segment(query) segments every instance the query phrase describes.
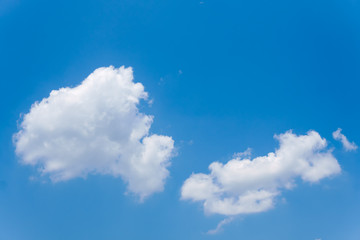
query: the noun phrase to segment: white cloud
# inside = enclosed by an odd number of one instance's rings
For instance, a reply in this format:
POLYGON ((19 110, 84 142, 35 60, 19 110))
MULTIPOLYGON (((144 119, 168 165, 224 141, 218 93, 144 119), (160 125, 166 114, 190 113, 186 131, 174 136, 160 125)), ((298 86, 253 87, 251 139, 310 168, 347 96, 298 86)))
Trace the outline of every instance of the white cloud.
POLYGON ((33 104, 29 113, 25 115, 21 123, 19 132, 13 136, 17 155, 21 157, 23 164, 37 166, 42 175, 48 175, 53 182, 64 181, 78 177, 85 177, 89 174, 106 174, 121 178, 128 183, 128 189, 143 198, 153 193, 163 190, 165 180, 169 174, 168 167, 173 154, 174 142, 171 137, 148 133, 154 117, 140 112, 137 106, 142 99, 147 99, 147 93, 141 83, 134 83, 132 68, 115 68, 111 66, 97 69, 82 82, 79 86, 72 88, 67 87, 52 91, 49 97, 33 104))
POLYGON ((305 182, 315 183, 324 178, 340 173, 341 169, 336 159, 327 148, 327 142, 316 131, 310 131, 305 135, 298 136, 289 131, 283 134, 274 136, 280 142, 280 147, 264 156, 257 157, 253 159, 247 158, 240 158, 244 156, 239 155, 225 164, 218 162, 214 162, 209 166, 210 174, 197 173, 190 176, 184 183, 181 190, 181 199, 186 200, 199 201, 203 203, 205 213, 214 213, 226 215, 248 214, 266 211, 274 207, 274 200, 276 196, 280 195, 282 189, 289 189, 295 186, 294 182, 296 178, 300 178, 305 182))
POLYGON ((333 138, 336 140, 341 141, 341 142, 343 146, 346 151, 353 151, 357 149, 359 147, 353 142, 349 142, 346 136, 341 133, 342 129, 340 128, 337 129, 337 130, 333 132, 333 138))
POLYGON ((213 235, 218 233, 223 230, 223 226, 232 222, 234 218, 233 217, 229 217, 229 218, 224 219, 218 223, 218 224, 215 229, 212 229, 207 232, 207 234, 213 235))
POLYGON ((234 153, 233 156, 235 158, 250 157, 252 153, 252 149, 251 148, 247 148, 245 151, 241 152, 234 153))

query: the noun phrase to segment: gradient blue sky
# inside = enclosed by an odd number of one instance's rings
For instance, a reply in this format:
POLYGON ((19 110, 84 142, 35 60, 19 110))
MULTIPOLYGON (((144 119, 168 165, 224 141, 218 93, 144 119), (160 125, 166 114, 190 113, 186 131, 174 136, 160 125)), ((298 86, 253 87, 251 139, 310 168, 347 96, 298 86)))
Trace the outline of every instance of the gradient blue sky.
POLYGON ((360 235, 360 161, 358 152, 345 152, 340 143, 332 139, 331 133, 339 127, 352 142, 360 143, 360 82, 360 2, 356 0, 310 1, 244 1, 186 0, 178 1, 96 0, 80 1, 6 0, 0 2, 0 103, 0 240, 35 239, 180 239, 313 240, 318 238, 324 240, 358 240, 360 235), (11 137, 17 130, 17 122, 21 113, 27 113, 34 102, 48 96, 51 90, 67 86, 76 86, 97 67, 108 66, 133 66, 135 81, 143 83, 153 102, 152 106, 142 105, 141 110, 156 117, 151 132, 172 136, 179 153, 173 160, 164 191, 153 195, 142 204, 132 195, 125 195, 126 186, 120 179, 107 176, 90 176, 86 179, 76 179, 60 183, 30 181, 29 177, 37 173, 35 168, 19 165, 11 137), (208 165, 214 161, 227 162, 235 152, 241 152, 251 147, 255 156, 265 155, 279 145, 272 136, 290 130, 302 135, 313 128, 327 139, 342 168, 340 176, 323 180, 318 184, 299 183, 293 190, 284 191, 275 208, 266 212, 237 217, 216 235, 205 234, 226 217, 219 215, 204 215, 201 204, 180 201, 180 189, 185 179, 193 172, 207 172, 208 165))

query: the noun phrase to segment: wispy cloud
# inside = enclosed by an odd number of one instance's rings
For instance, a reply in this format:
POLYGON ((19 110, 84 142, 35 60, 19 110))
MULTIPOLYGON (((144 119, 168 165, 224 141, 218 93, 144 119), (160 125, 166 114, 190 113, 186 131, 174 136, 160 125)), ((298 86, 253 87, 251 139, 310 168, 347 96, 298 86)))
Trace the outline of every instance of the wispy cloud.
POLYGON ((225 219, 219 222, 215 229, 212 229, 207 232, 207 234, 214 235, 212 234, 216 234, 223 230, 223 226, 232 222, 235 219, 232 217, 228 217, 230 218, 225 218, 225 219))
POLYGON ((354 142, 350 142, 345 135, 341 133, 342 129, 340 128, 337 129, 337 130, 333 132, 333 138, 336 140, 341 141, 341 142, 343 146, 346 151, 353 151, 357 149, 358 147, 354 142))
POLYGON ((252 153, 252 149, 251 148, 247 148, 245 151, 241 152, 234 153, 233 156, 235 158, 239 158, 250 157, 252 153))

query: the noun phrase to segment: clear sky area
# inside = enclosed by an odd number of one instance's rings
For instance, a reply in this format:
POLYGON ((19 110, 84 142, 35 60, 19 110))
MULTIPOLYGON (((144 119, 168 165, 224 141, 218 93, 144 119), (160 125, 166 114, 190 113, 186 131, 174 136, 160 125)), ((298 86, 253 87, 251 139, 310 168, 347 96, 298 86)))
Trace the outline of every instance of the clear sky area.
POLYGON ((360 240, 360 126, 360 0, 247 1, 180 0, 90 0, 84 1, 0 0, 0 240, 113 240, 117 239, 192 240, 204 239, 285 240, 360 240))

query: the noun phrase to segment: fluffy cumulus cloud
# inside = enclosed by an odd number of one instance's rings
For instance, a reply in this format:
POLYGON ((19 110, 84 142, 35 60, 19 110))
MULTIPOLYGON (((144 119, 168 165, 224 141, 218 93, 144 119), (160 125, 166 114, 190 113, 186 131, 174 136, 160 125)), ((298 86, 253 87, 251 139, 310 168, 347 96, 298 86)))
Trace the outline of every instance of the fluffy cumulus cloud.
POLYGON ((310 131, 305 135, 298 136, 290 131, 283 134, 274 136, 280 143, 279 148, 265 156, 262 156, 251 159, 245 154, 237 154, 234 159, 230 160, 225 164, 218 162, 214 162, 209 166, 210 174, 199 173, 191 175, 184 183, 181 190, 181 198, 185 200, 189 200, 202 202, 206 213, 214 213, 226 215, 248 214, 266 211, 273 207, 275 198, 280 194, 282 189, 292 189, 295 185, 295 179, 300 178, 303 182, 315 183, 324 178, 340 173, 341 169, 338 162, 327 147, 327 141, 314 131, 310 131))
POLYGON ((346 151, 354 151, 359 147, 353 142, 349 142, 349 141, 345 135, 341 133, 342 129, 338 128, 337 130, 333 132, 333 138, 336 140, 341 141, 341 142, 343 146, 346 151))
POLYGON ((53 182, 64 181, 78 177, 85 177, 89 174, 106 174, 121 178, 128 183, 128 189, 143 198, 153 193, 163 190, 165 180, 169 174, 167 168, 173 155, 174 143, 171 137, 148 133, 153 121, 153 117, 140 112, 138 106, 140 100, 148 98, 142 83, 134 83, 132 68, 115 68, 111 66, 97 69, 78 86, 71 88, 67 87, 52 91, 49 97, 33 104, 29 112, 24 116, 18 133, 14 135, 14 140, 17 154, 23 164, 37 166, 42 175, 48 175, 53 182))

